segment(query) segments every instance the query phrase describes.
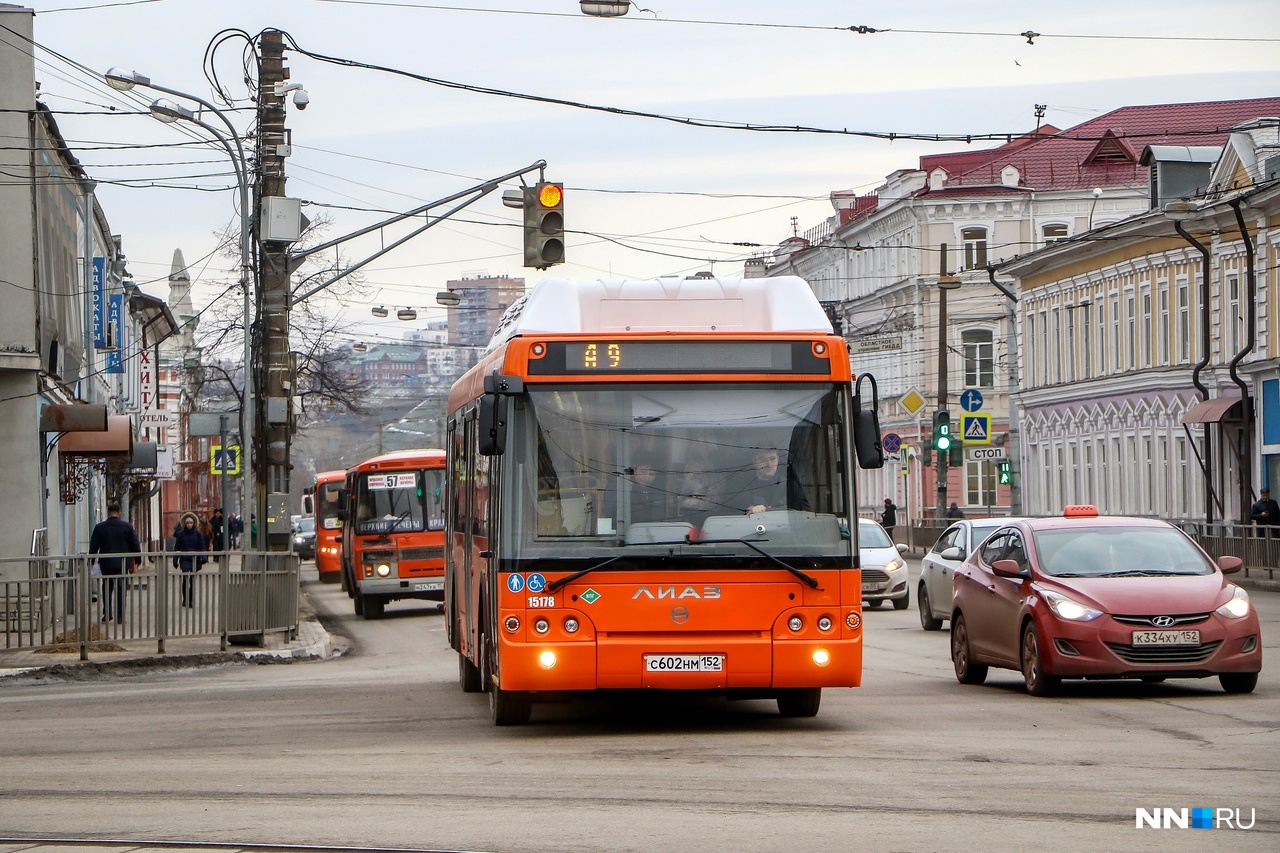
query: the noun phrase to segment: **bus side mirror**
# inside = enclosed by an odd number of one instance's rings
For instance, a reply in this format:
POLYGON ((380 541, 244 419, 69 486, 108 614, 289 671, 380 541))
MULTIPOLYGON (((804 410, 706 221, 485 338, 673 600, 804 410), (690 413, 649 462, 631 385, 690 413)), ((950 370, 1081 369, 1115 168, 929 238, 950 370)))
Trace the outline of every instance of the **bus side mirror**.
POLYGON ((479 401, 478 422, 478 451, 481 456, 501 456, 505 451, 508 408, 506 397, 515 396, 524 393, 523 380, 519 377, 502 375, 495 372, 484 377, 484 394, 479 401))
POLYGON ((874 377, 865 373, 857 378, 853 400, 853 437, 855 453, 860 467, 864 469, 878 469, 883 468, 885 461, 878 418, 878 393, 874 377), (869 408, 863 410, 861 388, 863 381, 869 381, 871 388, 871 403, 869 408))

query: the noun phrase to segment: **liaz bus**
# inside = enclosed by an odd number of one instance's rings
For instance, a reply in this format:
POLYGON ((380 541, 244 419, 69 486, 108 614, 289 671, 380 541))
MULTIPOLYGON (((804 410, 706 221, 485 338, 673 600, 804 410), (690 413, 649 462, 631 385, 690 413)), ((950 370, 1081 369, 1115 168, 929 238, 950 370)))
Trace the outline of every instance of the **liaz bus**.
POLYGON ((542 281, 508 310, 481 361, 452 386, 448 408, 448 495, 446 519, 446 618, 464 692, 486 691, 495 725, 527 723, 532 704, 599 690, 709 691, 733 698, 772 698, 783 716, 813 716, 819 709, 822 688, 859 686, 862 666, 861 580, 857 560, 854 446, 864 468, 884 464, 874 406, 863 412, 845 346, 807 285, 799 278, 542 281))
POLYGON ((348 469, 346 473, 346 509, 341 537, 343 582, 354 601, 355 614, 372 620, 382 616, 386 603, 399 599, 420 599, 444 601, 443 556, 445 452, 439 449, 402 450, 376 456, 348 469))
POLYGON ((342 568, 339 538, 344 524, 346 471, 336 470, 318 473, 314 479, 312 494, 312 509, 316 523, 316 562, 319 579, 326 583, 336 583, 342 579, 342 568))

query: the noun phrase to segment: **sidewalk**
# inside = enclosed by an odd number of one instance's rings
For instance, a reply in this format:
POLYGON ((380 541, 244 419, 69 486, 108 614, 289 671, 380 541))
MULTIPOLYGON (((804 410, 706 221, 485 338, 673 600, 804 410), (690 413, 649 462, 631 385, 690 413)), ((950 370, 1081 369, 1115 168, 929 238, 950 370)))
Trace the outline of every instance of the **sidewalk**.
POLYGON ((346 652, 346 643, 332 637, 320 623, 304 593, 302 597, 296 636, 291 637, 288 632, 266 633, 262 646, 248 645, 228 645, 227 651, 222 651, 220 637, 184 638, 166 638, 164 653, 159 653, 157 640, 110 641, 111 651, 95 651, 91 645, 88 660, 80 660, 78 649, 54 652, 0 649, 0 678, 17 675, 51 667, 98 667, 109 664, 149 661, 159 666, 176 666, 184 661, 205 665, 222 661, 249 660, 267 658, 278 659, 282 662, 297 660, 323 660, 346 652))

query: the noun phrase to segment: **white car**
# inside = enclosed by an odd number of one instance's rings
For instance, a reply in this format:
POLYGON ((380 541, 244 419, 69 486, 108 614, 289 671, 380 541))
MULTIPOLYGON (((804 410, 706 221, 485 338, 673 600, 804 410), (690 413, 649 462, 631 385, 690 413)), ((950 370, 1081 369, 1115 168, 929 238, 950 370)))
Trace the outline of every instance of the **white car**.
POLYGON ((889 535, 879 523, 868 519, 859 519, 859 548, 862 576, 862 600, 866 607, 878 607, 882 601, 890 600, 896 610, 905 610, 909 605, 910 596, 907 565, 903 555, 908 547, 904 544, 894 544, 889 535))
POLYGON ((917 600, 922 628, 931 631, 940 630, 944 621, 950 620, 952 597, 952 578, 954 570, 998 528, 1018 519, 1007 517, 987 517, 958 520, 948 527, 922 559, 920 576, 917 589, 917 600))

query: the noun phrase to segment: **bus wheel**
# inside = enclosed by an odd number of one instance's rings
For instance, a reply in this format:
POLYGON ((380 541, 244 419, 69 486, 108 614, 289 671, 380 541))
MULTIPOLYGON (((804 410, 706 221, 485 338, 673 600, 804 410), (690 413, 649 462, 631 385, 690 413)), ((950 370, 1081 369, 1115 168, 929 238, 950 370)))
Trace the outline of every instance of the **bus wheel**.
POLYGON ((816 716, 819 710, 821 699, 821 688, 796 688, 779 690, 776 695, 777 704, 780 715, 784 717, 811 717, 816 716))
POLYGON ((460 652, 458 654, 459 666, 459 682, 464 693, 473 693, 482 691, 481 673, 478 667, 471 662, 465 655, 460 652))
POLYGON ((528 724, 531 714, 531 698, 527 693, 502 689, 490 676, 497 670, 494 666, 494 650, 491 643, 483 635, 481 639, 485 663, 482 672, 482 680, 488 693, 491 718, 494 726, 514 726, 528 724))
POLYGON ((359 599, 362 603, 362 615, 367 619, 378 619, 383 616, 385 605, 385 600, 379 596, 364 595, 359 599))

